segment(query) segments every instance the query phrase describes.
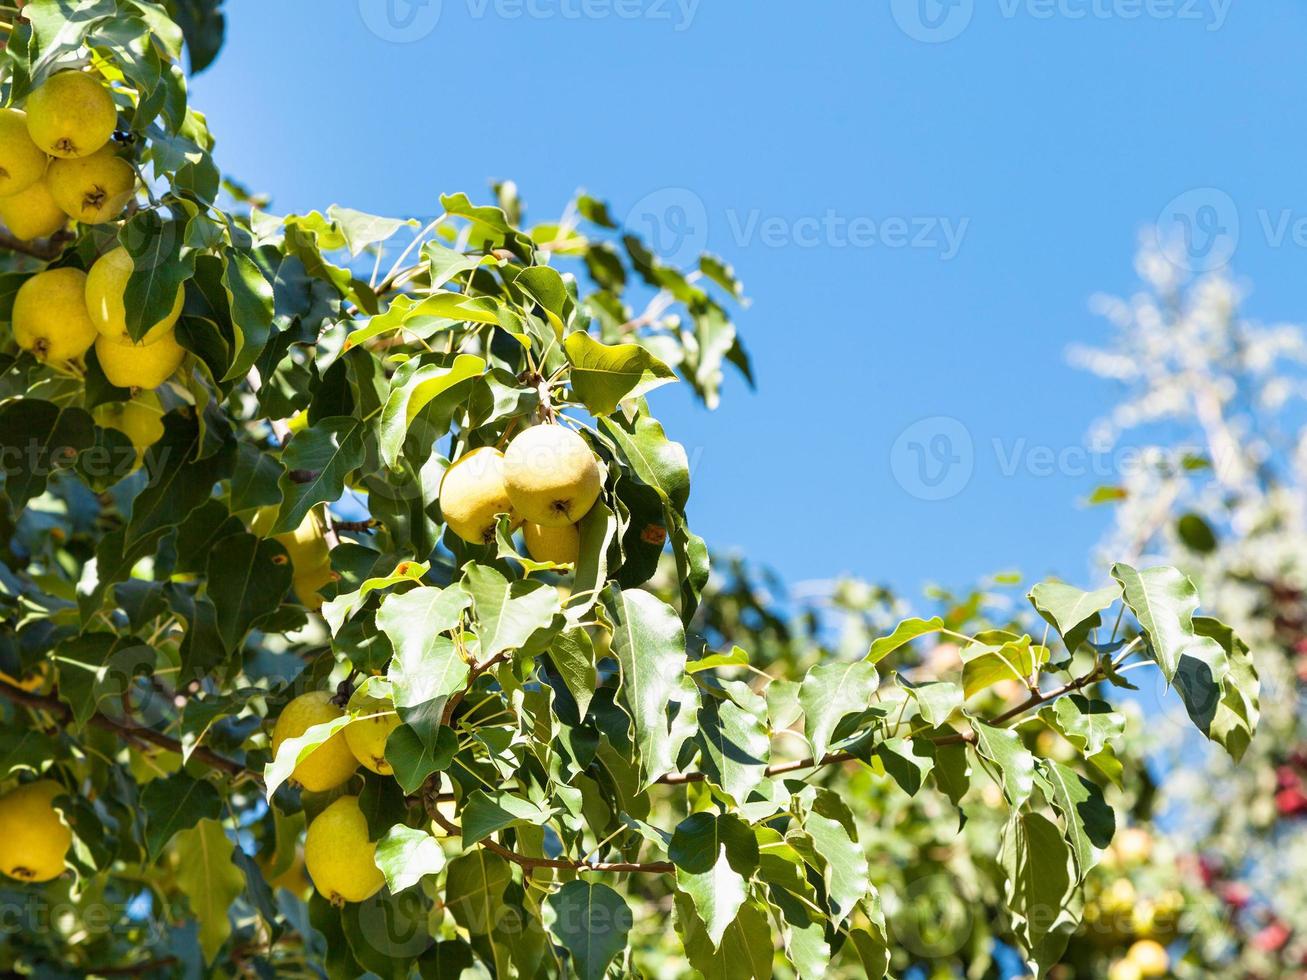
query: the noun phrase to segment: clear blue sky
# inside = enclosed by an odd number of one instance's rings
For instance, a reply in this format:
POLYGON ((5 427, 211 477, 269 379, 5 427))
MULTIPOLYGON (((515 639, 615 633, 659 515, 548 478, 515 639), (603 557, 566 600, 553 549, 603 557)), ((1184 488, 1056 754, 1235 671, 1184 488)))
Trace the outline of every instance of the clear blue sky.
POLYGON ((219 140, 218 164, 288 212, 341 203, 382 214, 436 214, 439 193, 463 190, 484 201, 490 178, 516 179, 536 221, 555 216, 578 186, 610 200, 620 216, 650 196, 668 222, 692 230, 736 266, 754 303, 739 319, 760 380, 756 395, 732 381, 716 414, 697 409, 683 392, 659 391, 655 408, 697 461, 691 520, 711 544, 773 565, 792 582, 849 572, 914 592, 927 579, 960 586, 1001 568, 1081 579, 1109 515, 1078 505, 1103 475, 1039 475, 1039 461, 1004 472, 1018 449, 1079 447, 1092 420, 1111 405, 1112 388, 1065 365, 1066 347, 1106 335, 1087 305, 1092 293, 1133 291, 1136 238, 1181 194, 1205 187, 1191 211, 1202 227, 1240 221, 1233 267, 1256 284, 1249 312, 1268 321, 1302 316, 1306 241, 1277 240, 1263 226, 1307 218, 1305 130, 1307 9, 1300 0, 667 0, 450 0, 412 8, 402 0, 232 0, 227 49, 192 88, 219 140), (922 500, 917 463, 964 456, 938 426, 902 434, 920 418, 958 419, 975 449, 972 477, 945 500, 922 500))

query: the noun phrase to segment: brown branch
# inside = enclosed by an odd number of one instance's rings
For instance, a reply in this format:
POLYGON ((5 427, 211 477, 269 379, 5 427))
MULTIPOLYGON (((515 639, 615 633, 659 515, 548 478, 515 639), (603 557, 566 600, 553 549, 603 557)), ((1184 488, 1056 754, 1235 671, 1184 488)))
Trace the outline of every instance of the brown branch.
POLYGON ((43 243, 18 239, 7 231, 0 230, 0 249, 24 254, 45 261, 51 261, 59 256, 68 242, 75 236, 66 231, 57 232, 43 243))
MULTIPOLYGON (((153 729, 125 724, 96 711, 89 719, 89 724, 121 736, 140 745, 149 745, 184 755, 184 748, 179 741, 153 729)), ((0 697, 27 708, 44 710, 66 725, 73 719, 72 709, 55 697, 33 693, 0 681, 0 697)), ((258 782, 262 782, 262 775, 240 763, 219 754, 203 746, 198 746, 190 752, 189 758, 197 759, 210 767, 234 777, 246 776, 258 782)))
POLYGON ((177 957, 168 956, 162 958, 129 965, 102 967, 98 967, 88 970, 89 974, 97 976, 134 976, 157 970, 175 966, 178 962, 177 957))
MULTIPOLYGON (((619 873, 645 873, 670 874, 675 872, 675 865, 669 862, 600 862, 566 859, 554 859, 524 855, 514 851, 489 838, 476 842, 488 850, 528 871, 541 868, 575 871, 585 871, 619 873)), ((461 836, 461 829, 440 812, 433 802, 437 797, 424 794, 425 808, 429 816, 448 834, 461 836)))

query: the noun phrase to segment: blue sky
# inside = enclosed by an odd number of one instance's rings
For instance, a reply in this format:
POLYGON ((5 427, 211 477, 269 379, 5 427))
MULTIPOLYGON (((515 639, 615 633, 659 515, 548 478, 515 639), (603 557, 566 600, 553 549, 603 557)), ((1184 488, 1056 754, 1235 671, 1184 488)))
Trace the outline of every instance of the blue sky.
POLYGON ((738 319, 760 382, 756 394, 730 382, 721 409, 709 415, 672 388, 655 394, 655 408, 695 461, 691 521, 715 548, 739 550, 797 582, 849 572, 913 592, 926 580, 960 586, 1003 568, 1086 581, 1088 555, 1110 516, 1078 503, 1110 475, 1044 465, 1048 457, 1081 447, 1090 422, 1112 404, 1112 388, 1066 365, 1066 347, 1106 336, 1087 304, 1093 293, 1134 290, 1133 252, 1142 229, 1186 215, 1255 287, 1247 311, 1265 321, 1298 317, 1307 244, 1303 51, 1307 7, 1298 0, 450 0, 418 7, 401 0, 230 2, 228 46, 192 88, 218 139, 218 164, 286 212, 342 204, 376 213, 433 215, 439 193, 463 190, 484 201, 492 177, 517 180, 534 221, 554 217, 578 187, 605 198, 643 232, 653 219, 671 248, 676 231, 733 262, 753 302, 738 319))

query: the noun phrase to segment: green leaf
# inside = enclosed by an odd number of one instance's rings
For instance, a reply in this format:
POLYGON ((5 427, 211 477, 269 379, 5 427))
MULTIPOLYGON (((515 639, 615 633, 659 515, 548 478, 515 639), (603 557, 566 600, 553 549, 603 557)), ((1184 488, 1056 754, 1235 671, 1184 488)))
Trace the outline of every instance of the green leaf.
POLYGON ((1113 709, 1110 703, 1078 694, 1074 694, 1061 698, 1040 710, 1040 718, 1065 737, 1087 757, 1096 755, 1117 741, 1125 731, 1125 716, 1113 709))
POLYGON ((394 770, 395 779, 405 794, 415 794, 431 774, 444 771, 449 768, 458 750, 458 741, 453 729, 446 726, 435 728, 433 735, 430 726, 423 725, 421 731, 412 724, 401 724, 392 732, 387 741, 385 755, 394 770))
POLYGON ((688 663, 686 669, 688 673, 695 674, 707 670, 725 667, 744 666, 749 664, 749 654, 736 644, 729 652, 709 655, 688 663))
POLYGON ((156 857, 178 832, 192 828, 201 820, 216 820, 221 813, 222 801, 215 787, 208 781, 195 779, 184 772, 178 772, 168 777, 152 780, 141 790, 140 805, 146 819, 145 837, 148 853, 156 857))
POLYGON ((194 274, 195 257, 193 252, 183 256, 182 247, 185 237, 185 221, 162 218, 157 211, 143 210, 131 217, 119 231, 119 240, 133 260, 133 268, 123 294, 123 301, 127 332, 138 343, 154 325, 170 315, 180 289, 194 274))
POLYGON ((1053 760, 1040 760, 1039 767, 1052 803, 1063 819, 1066 837, 1077 873, 1077 882, 1082 882, 1096 862, 1096 849, 1104 849, 1109 845, 1115 832, 1115 816, 1098 786, 1070 768, 1053 760))
POLYGON ((1024 686, 1049 661, 1049 650, 1044 646, 1032 644, 1031 636, 1026 635, 1000 644, 974 643, 962 650, 964 696, 969 699, 978 693, 1002 681, 1016 681, 1024 686))
POLYGON ((677 888, 690 898, 712 944, 720 947, 723 935, 747 898, 747 882, 759 864, 759 852, 756 837, 748 824, 735 815, 701 812, 690 815, 678 825, 669 844, 669 856, 676 867, 677 888))
POLYGON ((460 384, 483 375, 486 370, 486 361, 477 355, 458 354, 448 366, 436 364, 414 364, 414 370, 397 372, 382 414, 379 430, 379 447, 382 463, 391 468, 396 468, 410 426, 419 413, 436 398, 460 384))
POLYGON ((874 664, 865 661, 823 664, 810 668, 802 682, 799 693, 799 702, 804 712, 804 732, 812 748, 814 758, 819 759, 828 752, 834 731, 846 715, 867 709, 880 681, 874 664))
POLYGON ((922 717, 932 727, 943 725, 954 712, 962 707, 964 699, 962 689, 955 683, 943 681, 914 684, 901 677, 898 682, 916 701, 922 717))
POLYGON ((259 358, 272 336, 274 328, 274 290, 257 265, 247 254, 234 248, 227 248, 224 252, 223 287, 227 296, 232 324, 235 330, 235 342, 231 366, 222 380, 242 379, 259 358))
POLYGON ((622 896, 606 884, 575 880, 566 883, 546 899, 555 916, 549 930, 571 954, 574 969, 582 980, 602 980, 611 962, 626 948, 627 938, 633 923, 632 913, 622 896))
POLYGON ((91 416, 79 408, 63 408, 51 402, 28 398, 19 398, 0 405, 0 465, 3 469, 5 491, 16 511, 21 511, 30 500, 44 493, 50 476, 75 464, 79 454, 95 445, 95 426, 91 416))
POLYGON ((191 829, 182 830, 177 836, 175 846, 177 857, 176 883, 180 891, 186 896, 199 924, 200 943, 207 963, 212 964, 232 931, 228 911, 235 900, 245 890, 245 878, 234 862, 234 845, 217 820, 205 819, 191 829))
POLYGON ((549 656, 563 681, 576 703, 579 717, 584 720, 597 686, 597 675, 593 642, 584 628, 574 627, 562 631, 555 637, 550 649, 549 656))
POLYGON ((494 568, 471 562, 465 569, 463 583, 472 600, 476 615, 476 631, 480 641, 480 657, 482 664, 506 651, 523 648, 538 631, 547 630, 562 609, 557 589, 538 581, 530 580, 509 581, 494 568))
POLYGON ((534 803, 506 791, 496 791, 493 796, 478 788, 468 796, 461 813, 461 827, 464 846, 468 847, 505 828, 521 824, 544 825, 549 819, 551 814, 534 803))
POLYGON ((570 378, 572 388, 592 415, 601 416, 612 414, 623 400, 640 396, 660 386, 676 380, 675 372, 638 344, 604 345, 582 331, 570 333, 564 340, 564 349, 572 366, 570 378))
POLYGON ((391 594, 383 601, 377 615, 377 625, 390 641, 394 654, 387 676, 392 682, 395 705, 402 719, 414 728, 425 744, 432 747, 441 713, 449 696, 464 688, 471 668, 452 638, 444 634, 456 628, 472 599, 461 585, 456 584, 444 589, 419 587, 401 595, 391 594))
POLYGON ((825 863, 824 876, 828 897, 834 910, 833 920, 836 925, 842 923, 867 896, 871 888, 869 864, 862 849, 840 821, 815 811, 807 814, 802 827, 812 842, 813 848, 825 863))
POLYGON ((686 664, 685 635, 680 619, 672 608, 643 590, 621 590, 612 585, 604 594, 604 600, 613 622, 612 647, 622 670, 621 694, 631 716, 640 753, 643 789, 676 767, 669 731, 668 706, 673 700, 686 664))
POLYGON ((765 714, 750 711, 730 700, 704 697, 699 710, 700 740, 703 747, 702 767, 709 779, 739 804, 745 803, 754 789, 765 779, 765 768, 769 760, 770 740, 765 721, 765 714))
POLYGON ((1013 807, 1021 807, 1030 797, 1034 783, 1035 761, 1033 755, 1024 747, 1019 736, 1010 729, 999 728, 973 720, 972 727, 977 737, 976 746, 978 753, 998 769, 1004 794, 1013 807))
POLYGON ((164 434, 146 453, 146 465, 151 477, 149 484, 138 494, 133 504, 125 542, 128 546, 156 532, 179 524, 197 508, 212 496, 214 484, 229 475, 233 454, 223 452, 201 458, 202 432, 194 418, 174 412, 163 416, 164 434))
POLYGON ((905 792, 913 797, 918 793, 935 764, 933 744, 926 740, 919 740, 895 738, 879 743, 874 750, 875 756, 885 770, 905 792))
POLYGON ((1230 757, 1238 762, 1246 751, 1256 731, 1260 713, 1260 679, 1248 647, 1227 625, 1208 617, 1195 617, 1193 622, 1196 633, 1212 639, 1219 644, 1225 653, 1229 668, 1221 683, 1220 699, 1204 731, 1208 738, 1225 748, 1230 757))
POLYGON ((1099 625, 1101 612, 1121 598, 1120 588, 1115 585, 1089 592, 1059 582, 1044 582, 1033 587, 1028 597, 1034 607, 1045 620, 1056 629, 1063 639, 1069 652, 1074 652, 1088 635, 1089 631, 1099 625))
POLYGON ((928 620, 913 618, 903 620, 889 636, 877 639, 872 644, 866 659, 873 664, 877 663, 885 657, 921 636, 939 632, 944 629, 945 624, 941 618, 935 617, 928 620))
POLYGON ((252 534, 240 533, 224 537, 208 551, 207 593, 215 608, 217 630, 229 652, 239 648, 250 628, 262 618, 278 608, 292 581, 292 569, 282 545, 270 539, 261 539, 252 534))
POLYGON ((1060 830, 1045 817, 1033 812, 1015 812, 1004 829, 1000 858, 1000 864, 1006 876, 1004 891, 1012 928, 1033 973, 1040 977, 1059 960, 1078 921, 1070 902, 1075 886, 1069 851, 1060 830))
POLYGON ((708 936, 689 896, 675 892, 676 924, 689 965, 706 980, 770 980, 773 976, 773 950, 770 924, 764 907, 754 901, 746 901, 724 933, 719 948, 708 936))
POLYGON ((604 429, 617 443, 623 457, 641 481, 653 489, 664 503, 677 512, 683 512, 690 492, 690 477, 688 459, 683 445, 668 440, 660 422, 642 414, 635 422, 622 424, 612 418, 600 419, 604 429))
POLYGON ((1112 567, 1112 575, 1122 586, 1125 603, 1135 615, 1168 682, 1176 683, 1194 715, 1189 699, 1193 697, 1200 714, 1214 712, 1215 702, 1204 706, 1207 695, 1205 682, 1218 688, 1227 668, 1225 655, 1215 639, 1195 634, 1192 620, 1199 603, 1197 591, 1190 579, 1177 569, 1163 566, 1138 571, 1127 565, 1119 563, 1112 567), (1187 668, 1192 674, 1181 678, 1182 660, 1187 657, 1195 662, 1187 668))
POLYGON ((338 633, 346 621, 365 605, 368 598, 372 593, 390 589, 397 585, 418 583, 430 569, 430 563, 405 560, 397 563, 391 574, 367 578, 360 583, 357 589, 343 593, 324 603, 321 610, 334 636, 338 633))
POLYGON ((1177 532, 1181 540, 1188 549, 1198 554, 1210 554, 1218 548, 1218 540, 1211 526, 1199 515, 1190 513, 1182 516, 1177 522, 1177 532))
POLYGON ((400 892, 420 882, 425 877, 438 874, 445 868, 445 854, 438 841, 427 832, 402 825, 395 825, 377 842, 375 854, 376 865, 386 877, 388 887, 392 893, 400 892))
POLYGON ((275 792, 291 775, 298 764, 310 755, 322 744, 346 727, 354 719, 346 713, 327 721, 310 727, 299 736, 286 739, 281 744, 273 760, 264 767, 264 774, 266 798, 270 803, 275 792))
POLYGON ((269 534, 276 535, 297 529, 312 507, 324 502, 334 502, 342 496, 346 480, 351 472, 363 465, 365 459, 364 426, 358 419, 344 416, 322 419, 296 433, 283 451, 282 462, 286 470, 280 481, 283 503, 276 521, 269 534))
POLYGON ((506 859, 478 847, 470 853, 448 863, 445 887, 445 903, 457 923, 474 937, 488 935, 496 926, 503 903, 504 892, 513 877, 506 859))

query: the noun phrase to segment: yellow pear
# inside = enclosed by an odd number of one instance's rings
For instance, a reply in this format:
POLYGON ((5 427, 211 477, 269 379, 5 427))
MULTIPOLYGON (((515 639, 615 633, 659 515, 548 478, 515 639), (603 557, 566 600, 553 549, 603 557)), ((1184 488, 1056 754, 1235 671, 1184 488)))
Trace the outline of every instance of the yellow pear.
POLYGON ((305 865, 316 890, 333 905, 339 907, 348 902, 361 902, 377 893, 385 883, 384 876, 374 863, 375 843, 369 840, 367 821, 360 809, 358 796, 342 796, 321 812, 309 825, 305 840, 305 865))
POLYGON ((95 341, 96 354, 101 368, 107 379, 115 386, 129 388, 152 389, 162 385, 180 366, 187 352, 176 341, 173 331, 169 330, 159 339, 148 345, 123 343, 100 334, 95 341))
POLYGON ((38 780, 18 787, 0 798, 0 870, 9 877, 28 882, 42 882, 51 880, 63 873, 65 857, 72 843, 71 831, 52 804, 54 798, 66 792, 62 786, 50 780, 38 780))
POLYGON ((32 352, 37 359, 51 363, 62 363, 82 355, 96 338, 95 329, 85 309, 84 294, 85 274, 76 268, 65 267, 41 272, 28 279, 16 293, 12 315, 13 332, 19 347, 32 352))
POLYGON ((88 156, 75 159, 57 159, 50 164, 46 179, 52 196, 67 215, 85 224, 97 224, 112 220, 120 214, 134 193, 136 176, 130 164, 119 156, 111 144, 88 156))
POLYGON ((28 131, 26 113, 15 108, 0 109, 0 196, 9 196, 22 191, 33 184, 44 175, 49 159, 33 141, 28 131))
POLYGON ((579 529, 574 525, 559 527, 545 527, 527 521, 524 526, 523 533, 528 553, 534 561, 562 564, 574 564, 579 557, 580 539, 579 529))
POLYGON ((393 768, 385 757, 386 743, 391 733, 402 723, 391 701, 369 697, 363 697, 351 703, 351 708, 363 717, 351 723, 345 730, 345 736, 351 750, 360 763, 372 771, 384 775, 393 774, 393 768))
MULTIPOLYGON (((86 304, 92 320, 101 334, 124 343, 132 342, 127 330, 124 294, 134 268, 134 260, 126 249, 120 246, 102 255, 88 271, 86 285, 86 304)), ((161 319, 151 326, 140 342, 150 345, 174 327, 181 314, 184 301, 184 288, 179 285, 172 309, 161 319)))
MULTIPOLYGON (((321 607, 324 601, 318 590, 336 578, 331 566, 330 552, 324 533, 324 527, 316 510, 310 510, 295 530, 274 536, 276 540, 285 548, 292 565, 293 576, 292 587, 297 599, 314 612, 321 607)), ((280 507, 272 504, 257 511, 251 523, 251 528, 256 535, 265 536, 274 523, 280 507)))
POLYGON ((337 579, 329 563, 303 572, 295 570, 292 581, 292 589, 298 601, 309 610, 315 612, 321 609, 325 601, 319 590, 337 579))
MULTIPOLYGON (((310 792, 321 792, 332 789, 346 782, 357 769, 358 761, 351 751, 342 733, 338 731, 315 749, 294 768, 291 779, 310 792)), ((287 704, 278 718, 273 730, 272 745, 274 756, 284 741, 303 735, 310 727, 330 721, 345 713, 331 701, 332 694, 322 691, 315 691, 298 696, 287 704)))
POLYGON ((1148 978, 1164 977, 1167 973, 1170 965, 1169 955, 1164 947, 1154 940, 1144 939, 1134 943, 1127 952, 1126 959, 1137 967, 1141 977, 1148 978))
POLYGON ((1109 967, 1108 980, 1141 980, 1142 974, 1137 965, 1129 959, 1122 959, 1113 962, 1109 967))
POLYGON ((492 447, 482 447, 465 454, 450 466, 443 476, 439 496, 442 515, 452 531, 469 544, 484 544, 494 540, 498 514, 509 514, 515 525, 520 519, 509 498, 504 482, 504 454, 492 447))
POLYGON ((80 71, 65 71, 52 76, 28 96, 26 125, 32 140, 43 151, 59 158, 83 158, 102 148, 109 140, 117 124, 117 110, 107 88, 96 76, 80 71))
POLYGON ((595 457, 582 437, 575 432, 560 425, 539 425, 526 429, 510 443, 504 458, 504 478, 509 497, 517 511, 528 521, 547 527, 561 527, 578 522, 593 506, 602 488, 602 475, 595 457))
POLYGON ((151 392, 143 392, 138 396, 126 402, 109 402, 98 406, 93 413, 96 423, 104 428, 114 428, 129 438, 136 452, 135 468, 141 466, 146 450, 164 435, 163 408, 158 396, 151 392))
POLYGON ((36 692, 42 689, 47 679, 45 668, 43 664, 39 669, 19 679, 0 670, 0 681, 30 693, 36 692))
POLYGON ((6 197, 0 197, 0 220, 18 239, 27 240, 47 237, 64 228, 69 218, 53 199, 45 179, 40 179, 21 191, 6 197))

